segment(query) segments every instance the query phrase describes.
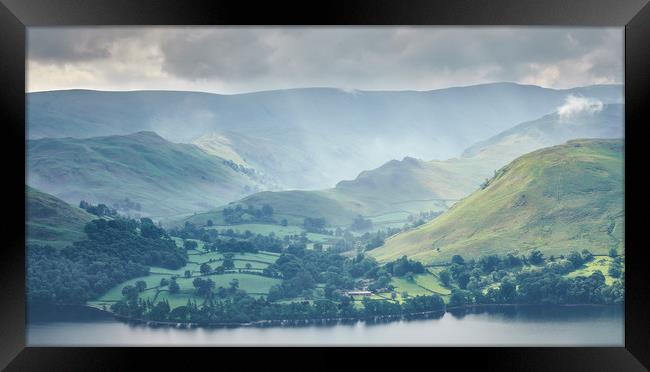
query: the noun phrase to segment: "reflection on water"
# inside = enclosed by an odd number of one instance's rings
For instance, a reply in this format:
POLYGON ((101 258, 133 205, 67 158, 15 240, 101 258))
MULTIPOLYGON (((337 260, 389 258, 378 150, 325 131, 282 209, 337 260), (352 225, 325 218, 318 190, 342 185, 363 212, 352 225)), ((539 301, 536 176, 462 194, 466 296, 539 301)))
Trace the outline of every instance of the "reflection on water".
POLYGON ((111 345, 162 346, 193 345, 197 346, 312 345, 400 345, 465 346, 623 346, 624 319, 622 307, 577 306, 557 307, 522 307, 506 306, 457 310, 426 319, 371 323, 365 322, 331 325, 314 325, 287 328, 279 327, 257 328, 213 328, 181 329, 165 327, 157 328, 128 324, 99 315, 91 320, 87 314, 83 320, 71 321, 33 320, 28 326, 28 346, 107 346, 111 345))

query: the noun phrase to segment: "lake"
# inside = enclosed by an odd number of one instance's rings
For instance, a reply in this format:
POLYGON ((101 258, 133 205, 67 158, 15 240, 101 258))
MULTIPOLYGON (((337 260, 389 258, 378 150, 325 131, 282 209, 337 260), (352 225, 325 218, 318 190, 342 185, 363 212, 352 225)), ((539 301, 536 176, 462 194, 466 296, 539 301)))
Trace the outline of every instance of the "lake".
POLYGON ((364 322, 326 326, 277 327, 261 328, 254 327, 181 329, 168 327, 154 328, 143 325, 133 325, 122 322, 105 315, 86 315, 80 320, 32 320, 27 328, 27 345, 32 346, 262 346, 386 346, 392 345, 407 346, 622 346, 624 342, 624 311, 622 306, 555 306, 549 307, 513 306, 483 308, 446 313, 434 319, 404 320, 372 324, 364 322))

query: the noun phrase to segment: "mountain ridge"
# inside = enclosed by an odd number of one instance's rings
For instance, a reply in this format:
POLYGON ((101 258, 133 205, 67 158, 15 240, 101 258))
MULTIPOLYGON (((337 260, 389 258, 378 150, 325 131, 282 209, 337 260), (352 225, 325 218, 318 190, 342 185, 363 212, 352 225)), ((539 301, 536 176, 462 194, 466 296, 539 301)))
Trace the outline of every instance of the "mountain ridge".
POLYGON ((425 91, 347 91, 335 88, 304 88, 226 95, 193 92, 151 91, 107 92, 83 90, 29 93, 27 97, 28 138, 61 137, 87 138, 108 135, 123 135, 142 130, 154 131, 171 142, 189 143, 208 133, 217 133, 232 143, 236 154, 231 160, 244 159, 260 173, 276 177, 280 187, 290 189, 320 189, 332 187, 340 180, 354 178, 361 170, 379 167, 390 159, 401 158, 406 154, 423 159, 445 159, 460 155, 459 150, 527 120, 531 120, 553 111, 571 94, 587 95, 605 102, 622 102, 622 86, 594 86, 560 90, 510 83, 490 84, 425 91))

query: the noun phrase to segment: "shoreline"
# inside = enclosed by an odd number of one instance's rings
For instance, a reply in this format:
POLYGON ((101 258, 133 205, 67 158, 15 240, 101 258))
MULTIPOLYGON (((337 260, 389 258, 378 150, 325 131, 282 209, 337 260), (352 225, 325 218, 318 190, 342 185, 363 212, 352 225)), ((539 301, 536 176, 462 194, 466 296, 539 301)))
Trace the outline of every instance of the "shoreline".
POLYGON ((288 327, 318 325, 323 326, 332 326, 340 324, 350 324, 361 322, 370 324, 406 320, 426 319, 444 316, 445 313, 453 314, 453 312, 482 309, 496 309, 524 307, 526 308, 541 307, 608 307, 622 306, 625 304, 547 304, 543 305, 531 304, 472 304, 462 306, 446 307, 442 310, 435 310, 423 312, 406 314, 385 315, 373 317, 329 318, 266 320, 260 320, 242 323, 202 323, 170 321, 159 321, 133 318, 121 315, 96 307, 88 305, 65 305, 80 308, 105 315, 127 324, 136 324, 154 328, 167 327, 182 329, 211 328, 224 328, 255 327, 259 328, 272 327, 288 327))

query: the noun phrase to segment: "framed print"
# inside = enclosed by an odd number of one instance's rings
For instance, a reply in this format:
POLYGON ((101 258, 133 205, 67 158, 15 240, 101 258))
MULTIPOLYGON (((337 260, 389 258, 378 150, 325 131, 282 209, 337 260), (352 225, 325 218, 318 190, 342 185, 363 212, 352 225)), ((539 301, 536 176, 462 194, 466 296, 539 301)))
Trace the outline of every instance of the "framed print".
MULTIPOLYGON (((647 258, 640 235, 643 207, 636 203, 643 180, 634 166, 643 156, 641 131, 648 109, 650 8, 645 1, 576 1, 408 2, 404 4, 370 1, 293 4, 142 2, 2 1, 2 106, 6 116, 7 187, 11 194, 3 263, 3 365, 10 369, 138 369, 159 358, 183 368, 187 357, 233 360, 259 352, 272 358, 283 346, 316 358, 330 352, 355 358, 361 347, 400 347, 390 361, 396 364, 421 351, 428 358, 452 358, 468 368, 531 370, 643 370, 649 366, 647 258)), ((262 366, 268 358, 248 358, 262 366)))

